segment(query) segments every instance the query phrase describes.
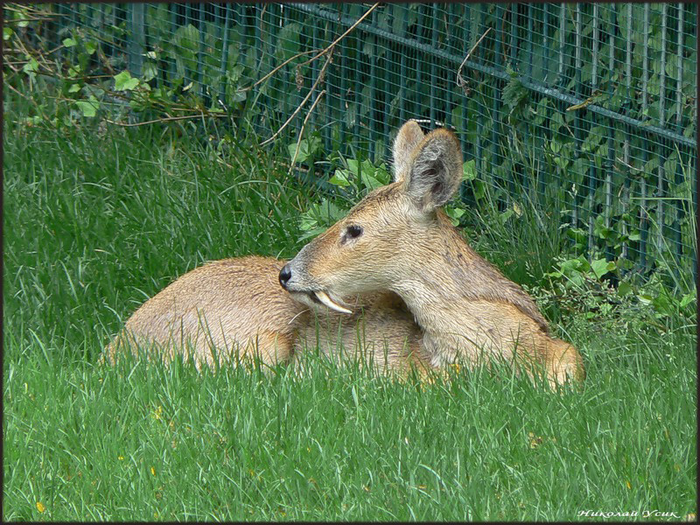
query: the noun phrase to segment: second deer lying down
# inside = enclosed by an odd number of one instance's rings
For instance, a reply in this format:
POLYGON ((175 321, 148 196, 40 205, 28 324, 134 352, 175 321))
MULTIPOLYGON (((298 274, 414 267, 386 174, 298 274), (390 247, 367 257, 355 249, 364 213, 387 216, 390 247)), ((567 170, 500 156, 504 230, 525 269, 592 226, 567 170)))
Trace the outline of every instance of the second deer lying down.
POLYGON ((440 208, 455 194, 462 177, 462 158, 459 142, 451 132, 440 128, 425 136, 416 122, 410 120, 400 130, 394 144, 394 182, 369 194, 340 221, 308 244, 280 271, 280 284, 300 301, 319 301, 340 312, 350 311, 342 298, 371 291, 389 291, 399 295, 413 315, 422 332, 421 349, 432 367, 441 368, 458 358, 467 363, 475 363, 483 355, 509 360, 515 356, 521 363, 543 366, 551 383, 563 383, 568 379, 581 380, 584 376, 582 358, 573 346, 550 335, 547 323, 529 296, 471 249, 440 208))

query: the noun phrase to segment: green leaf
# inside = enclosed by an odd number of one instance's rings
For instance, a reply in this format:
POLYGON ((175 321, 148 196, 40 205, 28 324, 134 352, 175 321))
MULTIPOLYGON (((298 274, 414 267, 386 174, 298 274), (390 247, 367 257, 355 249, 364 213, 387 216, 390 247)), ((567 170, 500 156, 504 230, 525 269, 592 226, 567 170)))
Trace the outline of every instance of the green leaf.
MULTIPOLYGON (((365 169, 369 172, 383 185, 389 184, 392 179, 391 175, 389 171, 384 163, 382 163, 377 166, 373 165, 371 161, 367 160, 363 162, 363 170, 365 169)), ((380 150, 378 147, 376 151, 383 151, 383 146, 380 150)))
POLYGON ((443 208, 445 212, 448 216, 455 227, 459 226, 460 218, 464 215, 466 211, 464 208, 450 206, 446 206, 448 207, 443 208))
POLYGON ((599 280, 607 273, 611 271, 615 270, 616 266, 614 262, 605 260, 604 258, 602 259, 596 259, 591 262, 591 269, 594 273, 599 280))
POLYGON ((115 91, 131 91, 139 84, 139 80, 136 78, 132 78, 131 74, 127 71, 124 71, 114 76, 115 84, 115 91))
POLYGON ((557 166, 563 170, 568 166, 569 162, 568 160, 562 157, 554 157, 554 161, 557 166))
POLYGON ((329 181, 329 183, 342 187, 347 187, 351 185, 347 178, 347 173, 343 170, 337 169, 333 177, 329 181))
POLYGON ((321 203, 312 205, 308 211, 304 212, 301 216, 300 229, 305 232, 298 241, 302 241, 312 237, 322 232, 332 224, 336 222, 347 213, 347 209, 341 209, 330 201, 324 199, 321 203))
POLYGON ((81 89, 81 85, 78 83, 71 85, 68 90, 68 93, 75 93, 80 91, 81 89))
POLYGON ((3 30, 3 40, 7 41, 8 40, 9 40, 14 33, 12 29, 9 27, 4 27, 3 30))
POLYGON ((505 225, 508 221, 513 215, 514 214, 514 210, 512 208, 508 208, 503 212, 496 216, 498 220, 501 225, 505 225))
POLYGON ((383 186, 384 184, 380 181, 372 174, 365 170, 361 171, 361 180, 364 186, 371 191, 378 188, 383 186))
POLYGON ((157 66, 152 62, 147 62, 144 65, 143 71, 141 76, 144 82, 147 82, 157 77, 158 73, 157 66))
POLYGON ((91 100, 85 101, 76 101, 75 104, 85 117, 95 117, 97 109, 99 109, 99 103, 100 102, 93 98, 91 100))
POLYGON ((70 78, 75 78, 75 77, 80 75, 82 67, 78 64, 77 63, 76 65, 70 66, 68 70, 67 76, 70 78))
POLYGON ((632 286, 627 282, 623 281, 619 283, 618 288, 618 294, 622 297, 626 296, 631 293, 632 289, 632 286))
POLYGON ((317 221, 312 217, 306 215, 302 215, 300 222, 300 229, 305 232, 309 232, 310 231, 318 228, 317 221))
POLYGON ((85 44, 86 52, 87 50, 88 55, 91 55, 95 53, 97 49, 97 43, 94 41, 87 41, 85 44))
POLYGON ((684 294, 680 302, 680 307, 683 308, 696 300, 695 293, 690 293, 692 294, 684 294))
POLYGON ((486 186, 484 182, 477 179, 471 181, 474 198, 477 200, 483 199, 486 195, 486 186))
POLYGON ((467 181, 471 181, 477 178, 477 174, 476 167, 474 158, 473 160, 466 161, 463 165, 463 180, 467 181))
POLYGON ((562 143, 558 142, 554 137, 550 143, 550 147, 552 151, 556 154, 561 150, 561 144, 562 143))
POLYGON ((294 155, 296 154, 296 162, 304 162, 315 153, 318 151, 321 146, 321 139, 317 136, 312 136, 309 140, 303 139, 299 144, 299 152, 297 153, 297 145, 296 141, 286 147, 288 151, 290 159, 294 159, 294 155))
POLYGON ((278 32, 276 55, 282 60, 288 59, 299 53, 300 39, 302 27, 299 23, 288 23, 278 32))
POLYGON ((231 96, 231 101, 234 102, 242 102, 246 100, 247 96, 247 91, 241 90, 236 90, 231 96))
POLYGON ((36 59, 34 58, 30 58, 30 60, 23 66, 22 70, 26 73, 34 73, 38 71, 38 63, 36 59))
POLYGON ((73 47, 77 45, 77 41, 72 38, 67 38, 62 41, 62 42, 64 46, 68 48, 73 47))
POLYGON ((527 97, 529 93, 528 91, 517 78, 515 73, 511 75, 511 79, 505 87, 503 88, 502 93, 503 102, 512 110, 522 102, 527 97))

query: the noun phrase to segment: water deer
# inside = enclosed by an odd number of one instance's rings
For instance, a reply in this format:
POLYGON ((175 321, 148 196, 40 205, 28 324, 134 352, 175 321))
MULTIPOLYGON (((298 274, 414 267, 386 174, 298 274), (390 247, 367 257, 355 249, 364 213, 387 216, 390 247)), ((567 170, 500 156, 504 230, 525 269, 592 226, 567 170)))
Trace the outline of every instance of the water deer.
POLYGON ((346 297, 373 291, 394 292, 412 313, 422 333, 420 349, 432 368, 441 369, 458 359, 468 364, 476 364, 483 355, 510 360, 515 357, 531 371, 538 365, 543 368, 551 385, 584 378, 582 358, 573 346, 551 335, 546 321, 529 295, 519 286, 504 276, 470 247, 440 208, 455 194, 462 178, 462 156, 459 142, 453 132, 439 128, 426 135, 414 120, 402 125, 394 142, 394 182, 371 192, 341 220, 310 242, 282 268, 279 277, 282 287, 299 301, 321 302, 340 313, 350 312, 346 297))

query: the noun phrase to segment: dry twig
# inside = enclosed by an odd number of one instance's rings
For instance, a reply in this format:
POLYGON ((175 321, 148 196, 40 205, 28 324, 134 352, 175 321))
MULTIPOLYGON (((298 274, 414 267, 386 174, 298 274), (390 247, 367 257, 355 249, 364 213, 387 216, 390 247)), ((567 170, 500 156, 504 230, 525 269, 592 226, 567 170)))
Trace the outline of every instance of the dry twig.
POLYGON ((468 83, 461 75, 461 71, 463 67, 467 61, 470 57, 472 53, 481 42, 486 36, 490 32, 491 28, 489 27, 482 35, 472 47, 469 51, 464 59, 460 65, 457 72, 457 77, 456 82, 459 87, 464 91, 465 95, 469 95, 468 83))
POLYGON ((361 17, 340 36, 328 46, 311 59, 300 65, 302 66, 307 64, 318 58, 322 55, 333 49, 335 45, 348 35, 351 32, 368 16, 379 6, 379 3, 375 3, 372 7, 365 12, 361 17))
POLYGON ((301 110, 312 95, 318 85, 323 78, 332 56, 330 52, 321 70, 317 79, 306 96, 302 101, 299 106, 278 130, 272 136, 261 143, 260 145, 263 146, 273 141, 288 125, 301 110))
POLYGON ((318 53, 316 55, 299 66, 305 66, 331 50, 344 38, 360 24, 375 8, 379 6, 379 3, 376 3, 365 13, 347 30, 327 47, 320 51, 315 49, 298 53, 286 60, 253 84, 248 87, 240 89, 240 91, 248 91, 259 85, 285 66, 297 58, 314 53, 318 53))
MULTIPOLYGON (((336 45, 352 31, 380 5, 376 3, 371 7, 350 27, 341 35, 337 38, 328 46, 316 54, 316 55, 299 66, 300 67, 309 63, 324 55, 328 55, 317 79, 312 86, 306 96, 302 101, 299 106, 285 122, 272 136, 261 143, 261 146, 268 144, 278 137, 279 135, 297 115, 313 94, 319 83, 323 80, 325 72, 332 59, 334 49, 336 45)), ((261 81, 267 78, 281 67, 297 56, 301 56, 301 53, 293 57, 264 77, 261 81)), ((315 101, 314 106, 320 98, 320 95, 315 101)), ((260 82, 259 80, 254 86, 260 82)))
POLYGON ((133 123, 123 123, 110 120, 105 118, 104 120, 108 123, 124 127, 136 127, 161 122, 176 121, 196 118, 211 117, 216 117, 225 118, 229 116, 225 114, 213 113, 201 113, 196 115, 190 115, 171 117, 167 117, 143 122, 133 123))

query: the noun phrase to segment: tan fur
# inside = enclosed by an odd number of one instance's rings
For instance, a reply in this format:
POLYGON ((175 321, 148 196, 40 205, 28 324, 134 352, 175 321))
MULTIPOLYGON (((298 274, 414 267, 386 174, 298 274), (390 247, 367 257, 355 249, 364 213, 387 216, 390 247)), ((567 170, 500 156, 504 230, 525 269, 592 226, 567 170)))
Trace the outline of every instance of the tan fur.
POLYGON ((394 145, 395 182, 372 192, 344 218, 303 248, 287 266, 291 277, 285 287, 292 292, 323 291, 339 301, 354 294, 380 290, 392 291, 402 299, 414 316, 423 334, 421 348, 433 367, 444 367, 459 358, 467 362, 475 362, 484 354, 493 357, 510 359, 516 356, 531 369, 533 364, 544 367, 551 383, 563 383, 569 377, 580 381, 584 376, 581 357, 571 345, 550 336, 547 323, 528 294, 472 250, 439 207, 452 197, 458 188, 462 173, 462 160, 459 142, 451 132, 440 128, 420 139, 420 130, 414 121, 402 126, 394 145), (356 238, 347 237, 351 227, 362 227, 362 234, 356 238))
POLYGON ((118 350, 124 336, 128 337, 130 343, 156 343, 169 352, 166 357, 172 357, 172 353, 191 349, 196 363, 213 363, 214 352, 221 353, 222 358, 233 358, 238 351, 239 356, 256 354, 268 364, 289 360, 299 319, 307 309, 280 288, 277 276, 284 262, 255 256, 238 259, 230 259, 213 262, 192 270, 175 281, 141 306, 127 321, 124 334, 120 334, 108 347, 109 356, 118 350))
POLYGON ((214 364, 216 356, 220 363, 234 362, 256 356, 266 365, 293 360, 298 364, 303 360, 303 352, 317 345, 329 356, 359 359, 361 363, 373 363, 376 370, 406 375, 413 366, 422 376, 431 367, 420 355, 420 331, 405 306, 396 295, 389 293, 366 294, 354 297, 353 316, 338 315, 321 306, 317 311, 295 300, 279 285, 278 274, 285 262, 275 259, 252 256, 213 262, 186 273, 141 306, 128 320, 123 330, 107 347, 103 357, 113 363, 117 355, 125 350, 155 352, 167 361, 181 353, 188 357, 190 352, 197 367, 214 364))
POLYGON ((299 359, 309 348, 317 348, 339 363, 356 361, 371 366, 380 373, 394 372, 404 377, 413 369, 423 378, 432 368, 420 342, 422 334, 405 305, 398 296, 390 292, 364 294, 355 297, 348 304, 353 311, 352 315, 341 314, 330 311, 325 311, 316 314, 313 320, 302 327, 296 345, 295 359, 299 359))

